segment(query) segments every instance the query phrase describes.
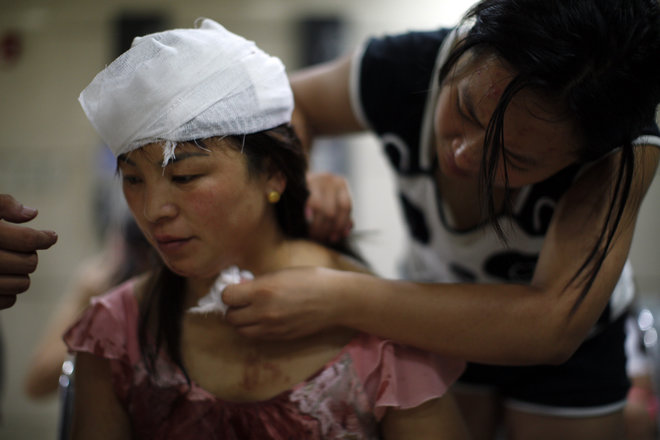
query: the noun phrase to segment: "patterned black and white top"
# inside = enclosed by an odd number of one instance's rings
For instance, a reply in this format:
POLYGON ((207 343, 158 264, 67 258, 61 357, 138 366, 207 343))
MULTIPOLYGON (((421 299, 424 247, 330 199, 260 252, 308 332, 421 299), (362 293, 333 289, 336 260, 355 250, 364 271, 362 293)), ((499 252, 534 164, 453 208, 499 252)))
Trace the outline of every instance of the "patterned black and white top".
MULTIPOLYGON (((528 282, 531 277, 557 202, 570 186, 583 165, 570 166, 544 181, 522 188, 509 221, 501 222, 509 242, 505 246, 490 225, 486 224, 472 229, 459 231, 452 228, 443 210, 443 202, 434 177, 437 168, 432 139, 432 118, 439 91, 438 74, 457 33, 449 28, 425 32, 414 32, 369 40, 353 61, 351 76, 351 99, 354 112, 379 138, 385 153, 395 172, 400 203, 409 235, 407 255, 404 260, 403 275, 407 278, 424 282, 528 282)), ((601 320, 607 322, 619 316, 632 300, 634 290, 630 265, 626 264, 621 280, 613 292, 610 304, 601 320)), ((651 116, 648 129, 634 142, 660 146, 660 133, 651 116)))

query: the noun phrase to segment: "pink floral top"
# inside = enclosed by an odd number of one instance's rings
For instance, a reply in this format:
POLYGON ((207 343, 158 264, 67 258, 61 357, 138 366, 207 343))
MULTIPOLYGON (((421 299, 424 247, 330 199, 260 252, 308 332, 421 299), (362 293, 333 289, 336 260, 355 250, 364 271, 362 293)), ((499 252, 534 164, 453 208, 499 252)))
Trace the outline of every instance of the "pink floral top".
POLYGON ((162 356, 158 361, 159 378, 154 378, 147 373, 139 351, 137 336, 138 307, 133 291, 133 283, 129 281, 106 294, 95 298, 81 318, 63 337, 70 351, 92 353, 110 361, 115 392, 129 415, 136 439, 238 439, 242 440, 289 439, 379 439, 378 423, 388 408, 400 409, 413 408, 431 399, 442 396, 463 370, 465 364, 361 333, 345 346, 336 357, 311 377, 269 400, 238 403, 220 399, 194 383, 189 387, 182 372, 162 356))

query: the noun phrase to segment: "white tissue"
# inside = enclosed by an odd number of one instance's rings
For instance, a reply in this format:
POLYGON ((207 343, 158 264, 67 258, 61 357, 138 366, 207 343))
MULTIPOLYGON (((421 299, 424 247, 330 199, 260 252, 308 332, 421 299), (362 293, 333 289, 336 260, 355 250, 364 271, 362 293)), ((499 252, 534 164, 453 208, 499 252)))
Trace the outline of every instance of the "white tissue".
POLYGON ((251 280, 255 278, 252 273, 248 271, 243 271, 235 266, 232 266, 222 271, 214 283, 209 293, 203 297, 199 299, 197 306, 193 307, 188 310, 189 313, 205 313, 218 312, 224 315, 229 307, 222 301, 222 293, 227 285, 233 284, 237 284, 244 280, 251 280))

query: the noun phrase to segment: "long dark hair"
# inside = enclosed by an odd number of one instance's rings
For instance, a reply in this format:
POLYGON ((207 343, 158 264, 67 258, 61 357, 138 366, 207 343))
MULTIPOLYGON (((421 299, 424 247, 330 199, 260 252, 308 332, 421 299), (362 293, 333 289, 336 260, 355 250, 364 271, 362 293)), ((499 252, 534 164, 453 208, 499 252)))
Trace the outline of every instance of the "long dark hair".
MULTIPOLYGON (((306 181, 307 160, 299 141, 290 125, 283 125, 273 129, 243 136, 228 136, 229 145, 246 156, 249 175, 255 176, 273 172, 281 172, 286 178, 287 186, 275 208, 277 221, 284 235, 290 238, 303 238, 308 236, 308 228, 304 213, 305 204, 309 194, 306 181)), ((145 295, 140 304, 140 313, 138 327, 138 338, 141 352, 149 374, 156 374, 156 360, 161 349, 164 348, 171 361, 179 367, 189 381, 183 362, 180 346, 181 331, 185 285, 185 278, 173 272, 161 262, 159 268, 154 272, 146 286, 145 295), (149 333, 150 323, 155 323, 155 334, 149 333)), ((193 141, 202 148, 207 148, 203 139, 193 141)))
POLYGON ((621 161, 613 178, 614 190, 608 211, 597 242, 571 281, 582 280, 583 288, 573 310, 580 304, 591 287, 611 246, 631 190, 635 158, 632 142, 645 126, 653 121, 657 104, 660 100, 660 16, 658 0, 482 0, 466 13, 467 34, 454 49, 440 74, 441 81, 448 77, 457 60, 469 50, 476 55, 493 54, 512 66, 516 74, 504 91, 487 127, 482 162, 482 192, 489 218, 502 239, 504 235, 496 217, 496 209, 493 197, 493 183, 500 158, 504 162, 505 193, 510 194, 506 172, 506 153, 503 143, 503 124, 504 114, 513 97, 524 88, 557 99, 581 130, 582 144, 579 161, 584 162, 595 160, 616 149, 621 151, 621 161))

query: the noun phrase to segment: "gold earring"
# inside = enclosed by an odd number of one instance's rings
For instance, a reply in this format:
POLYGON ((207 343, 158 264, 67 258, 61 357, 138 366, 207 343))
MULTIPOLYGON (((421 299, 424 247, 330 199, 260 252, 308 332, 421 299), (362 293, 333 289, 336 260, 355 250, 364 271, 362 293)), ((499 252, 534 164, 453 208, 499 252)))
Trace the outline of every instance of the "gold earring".
POLYGON ((281 195, 279 192, 273 190, 269 192, 267 197, 269 202, 273 204, 279 202, 281 195))

